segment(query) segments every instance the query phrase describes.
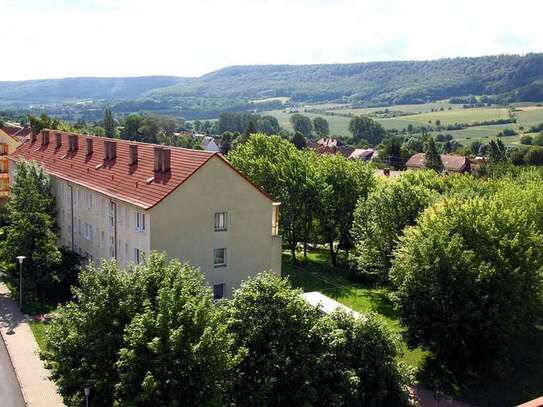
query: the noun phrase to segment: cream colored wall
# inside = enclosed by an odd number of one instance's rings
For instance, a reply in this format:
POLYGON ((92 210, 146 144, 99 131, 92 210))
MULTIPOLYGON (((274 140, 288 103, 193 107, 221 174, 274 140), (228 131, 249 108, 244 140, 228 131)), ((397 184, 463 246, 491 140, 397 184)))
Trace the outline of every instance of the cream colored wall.
POLYGON ((184 262, 200 267, 210 285, 225 283, 225 295, 230 296, 233 288, 237 288, 244 279, 267 269, 280 274, 281 268, 281 241, 279 237, 272 237, 272 202, 241 177, 218 157, 214 157, 170 195, 150 211, 153 220, 150 243, 153 250, 165 251, 170 258, 177 258, 184 262), (213 267, 213 248, 227 248, 227 266, 218 268, 213 267), (228 212, 228 231, 214 232, 214 215, 218 212, 228 212))
MULTIPOLYGON (((0 206, 3 206, 9 194, 10 176, 10 166, 9 161, 6 155, 0 155, 0 206)), ((8 135, 4 131, 0 130, 0 144, 7 145, 7 154, 11 154, 17 147, 20 143, 19 141, 8 135)))
POLYGON ((4 143, 8 145, 8 153, 10 154, 17 148, 20 143, 19 141, 8 135, 4 132, 5 131, 0 130, 0 143, 4 143))
POLYGON ((60 244, 67 247, 72 248, 71 230, 72 226, 71 197, 70 184, 73 190, 74 249, 82 255, 90 254, 95 263, 99 263, 102 258, 111 259, 114 252, 115 230, 110 224, 110 203, 115 202, 117 215, 114 219, 117 230, 116 242, 117 246, 117 260, 121 267, 126 267, 135 261, 134 252, 135 247, 148 254, 150 250, 150 215, 146 213, 146 231, 136 231, 136 212, 145 213, 142 209, 119 200, 111 199, 107 196, 56 177, 52 176, 52 188, 57 200, 57 219, 59 226, 60 244), (85 224, 90 225, 86 228, 92 228, 92 236, 85 236, 85 224))

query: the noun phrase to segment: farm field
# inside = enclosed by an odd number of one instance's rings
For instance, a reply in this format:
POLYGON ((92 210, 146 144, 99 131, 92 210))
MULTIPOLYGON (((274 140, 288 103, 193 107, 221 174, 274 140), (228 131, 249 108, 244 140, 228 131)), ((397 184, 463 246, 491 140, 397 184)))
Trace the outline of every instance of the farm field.
MULTIPOLYGON (((417 105, 400 105, 387 107, 391 111, 400 111, 414 113, 409 115, 392 118, 374 118, 386 129, 393 129, 402 130, 410 124, 414 126, 419 126, 427 124, 435 125, 437 119, 444 125, 459 123, 469 123, 509 118, 508 108, 500 107, 464 108, 460 105, 452 105, 444 101, 417 105), (444 107, 443 111, 430 111, 444 107)), ((516 106, 514 113, 517 119, 517 123, 470 127, 465 129, 442 132, 450 134, 459 142, 467 145, 476 140, 487 141, 505 129, 513 129, 519 133, 526 132, 530 127, 543 122, 543 106, 532 106, 516 106)), ((324 115, 309 111, 300 110, 300 113, 304 114, 311 118, 322 116, 330 123, 330 135, 351 137, 348 128, 350 117, 337 116, 341 113, 349 113, 370 115, 378 110, 382 111, 386 107, 357 109, 351 109, 345 104, 346 108, 329 110, 337 115, 324 115)), ((277 118, 281 126, 287 129, 292 130, 289 120, 290 114, 284 110, 275 110, 262 113, 271 115, 277 118)), ((501 138, 505 144, 514 144, 519 142, 520 135, 501 138)), ((321 105, 306 106, 308 110, 312 108, 325 109, 321 105)))

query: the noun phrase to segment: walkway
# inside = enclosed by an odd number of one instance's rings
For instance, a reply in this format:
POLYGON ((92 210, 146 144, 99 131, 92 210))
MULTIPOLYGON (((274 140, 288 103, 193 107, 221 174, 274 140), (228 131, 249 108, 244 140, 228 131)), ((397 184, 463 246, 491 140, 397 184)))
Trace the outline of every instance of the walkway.
POLYGON ((48 379, 49 372, 45 368, 38 355, 38 347, 31 330, 30 326, 26 323, 14 300, 10 298, 10 293, 6 286, 0 283, 0 332, 7 348, 20 385, 24 399, 29 407, 59 407, 64 405, 54 383, 48 379))

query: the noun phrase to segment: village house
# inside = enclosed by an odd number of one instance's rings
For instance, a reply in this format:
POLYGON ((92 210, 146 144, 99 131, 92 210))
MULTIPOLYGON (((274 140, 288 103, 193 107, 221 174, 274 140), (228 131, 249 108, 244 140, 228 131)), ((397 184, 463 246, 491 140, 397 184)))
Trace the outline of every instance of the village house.
MULTIPOLYGON (((470 160, 466 157, 458 155, 453 155, 444 154, 440 155, 442 163, 443 163, 444 171, 462 173, 470 171, 470 160)), ((425 168, 425 153, 416 153, 407 161, 406 166, 407 169, 418 169, 425 168)))
POLYGON ((278 234, 279 204, 245 178, 218 153, 67 133, 44 129, 39 135, 33 135, 10 155, 10 172, 14 169, 17 159, 34 160, 48 172, 52 180, 52 190, 56 198, 60 244, 76 251, 90 261, 99 262, 101 258, 114 259, 123 267, 140 263, 145 255, 152 250, 164 252, 170 257, 199 267, 213 290, 215 298, 229 297, 243 280, 267 269, 279 274, 281 266, 281 239, 278 234))
POLYGON ((0 207, 4 205, 9 194, 10 189, 9 174, 9 166, 8 155, 12 153, 22 142, 25 136, 17 136, 17 134, 24 134, 25 132, 24 128, 13 125, 5 124, 0 127, 0 207))

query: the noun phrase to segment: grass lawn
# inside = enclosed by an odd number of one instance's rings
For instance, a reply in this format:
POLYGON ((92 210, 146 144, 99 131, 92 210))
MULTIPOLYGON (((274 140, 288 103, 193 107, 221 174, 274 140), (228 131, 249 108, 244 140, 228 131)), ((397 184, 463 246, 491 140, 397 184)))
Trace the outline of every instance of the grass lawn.
MULTIPOLYGON (((305 292, 318 291, 359 312, 375 312, 386 326, 396 333, 401 333, 402 329, 399 323, 397 315, 388 296, 389 292, 387 288, 379 287, 352 282, 341 268, 335 268, 330 264, 328 251, 324 250, 316 250, 308 253, 307 261, 303 259, 303 255, 299 255, 299 262, 293 267, 290 253, 285 252, 283 256, 282 274, 289 277, 292 284, 305 292)), ((417 367, 421 364, 425 353, 421 349, 409 350, 404 343, 402 349, 404 353, 401 360, 412 366, 417 367)))
POLYGON ((42 322, 31 321, 29 324, 35 338, 41 351, 45 350, 46 349, 45 344, 45 337, 47 332, 48 324, 42 322))

